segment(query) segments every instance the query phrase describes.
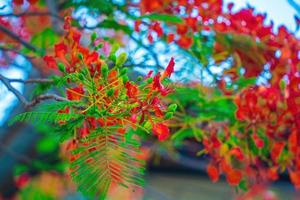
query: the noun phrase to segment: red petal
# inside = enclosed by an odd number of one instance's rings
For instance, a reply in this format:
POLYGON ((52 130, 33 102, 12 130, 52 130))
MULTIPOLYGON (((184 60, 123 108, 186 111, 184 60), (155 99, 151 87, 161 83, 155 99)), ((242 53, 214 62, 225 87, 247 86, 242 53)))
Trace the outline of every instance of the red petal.
POLYGON ((153 129, 153 134, 157 136, 159 141, 162 141, 168 138, 170 134, 169 131, 168 127, 165 125, 161 123, 156 124, 154 125, 152 131, 153 129))
POLYGON ((207 172, 212 181, 213 182, 214 182, 218 181, 219 177, 219 172, 218 170, 214 165, 210 164, 207 166, 207 172))
POLYGON ((170 60, 168 65, 166 69, 163 74, 163 77, 170 77, 171 75, 174 71, 175 61, 174 63, 174 59, 172 56, 171 60, 170 60))
POLYGON ((242 174, 240 170, 236 170, 232 169, 227 173, 227 177, 226 178, 229 184, 233 186, 238 185, 240 182, 242 178, 242 174))
POLYGON ((49 68, 53 69, 57 69, 57 65, 55 59, 51 56, 44 56, 43 60, 44 60, 49 68))

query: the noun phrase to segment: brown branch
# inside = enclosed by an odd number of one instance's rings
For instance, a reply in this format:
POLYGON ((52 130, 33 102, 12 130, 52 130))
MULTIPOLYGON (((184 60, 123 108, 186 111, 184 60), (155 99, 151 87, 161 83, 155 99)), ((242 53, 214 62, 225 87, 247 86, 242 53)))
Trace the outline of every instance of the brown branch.
POLYGON ((26 80, 18 79, 9 79, 9 82, 18 82, 26 84, 37 83, 53 83, 53 80, 49 79, 30 79, 26 80))
POLYGON ((36 52, 40 51, 34 46, 24 40, 15 33, 11 31, 5 27, 1 25, 0 26, 0 31, 4 33, 13 39, 17 41, 27 48, 35 52, 36 52))
POLYGON ((22 53, 15 49, 3 47, 0 47, 0 50, 4 52, 10 52, 21 55, 22 56, 23 56, 28 59, 32 59, 36 57, 32 56, 25 55, 24 53, 22 53))
POLYGON ((69 100, 63 97, 53 94, 42 94, 44 95, 40 95, 33 99, 31 102, 27 103, 26 107, 29 108, 34 106, 38 104, 42 101, 47 100, 52 100, 50 99, 57 101, 69 101, 69 100))
POLYGON ((28 103, 24 96, 16 89, 10 84, 9 79, 8 79, 2 75, 0 73, 0 79, 7 88, 10 91, 18 98, 20 102, 21 102, 25 105, 29 104, 28 103))
MULTIPOLYGON (((0 79, 7 88, 8 90, 12 92, 25 107, 28 108, 32 107, 38 104, 42 101, 47 100, 64 101, 69 101, 69 100, 63 97, 53 94, 46 94, 40 95, 36 97, 31 101, 30 102, 26 100, 26 98, 16 89, 9 83, 12 82, 21 82, 24 80, 18 79, 12 79, 12 81, 9 79, 0 74, 0 79)), ((30 79, 29 78, 28 83, 33 83, 48 82, 52 80, 44 79, 30 79)))

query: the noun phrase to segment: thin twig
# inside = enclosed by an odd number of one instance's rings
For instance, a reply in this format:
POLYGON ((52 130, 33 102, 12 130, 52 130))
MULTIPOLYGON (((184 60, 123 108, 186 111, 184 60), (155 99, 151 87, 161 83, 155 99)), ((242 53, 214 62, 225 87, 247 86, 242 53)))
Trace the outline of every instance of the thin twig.
POLYGON ((10 84, 9 79, 8 79, 2 75, 0 73, 0 79, 7 88, 10 91, 18 98, 20 102, 21 102, 25 105, 27 105, 28 102, 27 101, 23 95, 16 89, 10 84))
MULTIPOLYGON (((9 83, 12 82, 17 82, 21 80, 22 79, 12 79, 12 81, 9 79, 0 74, 0 79, 7 88, 7 89, 13 93, 26 108, 29 108, 34 106, 38 104, 42 101, 47 100, 52 100, 50 99, 57 101, 69 101, 69 100, 63 97, 53 94, 46 94, 40 95, 36 97, 31 101, 30 102, 26 100, 26 98, 16 89, 9 83)), ((29 79, 28 81, 33 83, 36 82, 45 82, 46 80, 46 79, 29 79)), ((47 80, 47 81, 51 81, 49 80, 47 80)))
POLYGON ((18 79, 9 79, 9 82, 18 82, 27 84, 36 83, 53 83, 53 80, 49 79, 45 79, 39 78, 41 79, 30 79, 26 80, 18 79))
POLYGON ((300 15, 300 4, 297 3, 293 0, 287 0, 287 1, 290 5, 291 6, 294 8, 298 15, 300 15))
POLYGON ((26 107, 29 108, 34 106, 38 104, 42 101, 46 100, 50 100, 51 99, 57 101, 69 101, 69 100, 63 97, 53 94, 42 94, 44 95, 40 95, 35 98, 30 102, 27 103, 26 107))
POLYGON ((4 52, 10 52, 21 55, 22 56, 23 56, 28 59, 32 59, 36 57, 32 56, 25 55, 24 53, 22 53, 15 49, 3 47, 0 47, 0 50, 4 52))
POLYGON ((163 69, 165 69, 160 65, 157 55, 152 51, 151 47, 145 45, 140 41, 133 36, 131 35, 128 36, 132 39, 132 40, 138 44, 143 48, 149 52, 154 60, 154 61, 158 68, 163 69))
POLYGON ((38 52, 38 49, 34 46, 24 40, 19 36, 15 33, 11 31, 5 27, 1 25, 0 26, 0 31, 4 33, 13 39, 17 41, 27 48, 35 52, 38 52))

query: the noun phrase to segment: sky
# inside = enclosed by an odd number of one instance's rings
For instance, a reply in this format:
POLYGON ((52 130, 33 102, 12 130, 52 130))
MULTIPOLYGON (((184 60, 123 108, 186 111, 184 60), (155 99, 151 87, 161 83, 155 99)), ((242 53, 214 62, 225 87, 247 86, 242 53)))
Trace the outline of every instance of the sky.
MULTIPOLYGON (((280 25, 284 24, 289 30, 295 30, 296 26, 295 22, 294 17, 297 11, 288 4, 287 0, 229 0, 224 0, 225 4, 232 2, 235 4, 234 10, 237 10, 248 5, 254 6, 257 12, 267 13, 267 20, 274 20, 275 29, 280 25)), ((0 126, 2 125, 7 117, 4 113, 9 113, 12 109, 12 105, 17 103, 16 97, 5 88, 1 82, 0 84, 0 126)), ((10 78, 21 78, 26 76, 25 72, 17 68, 8 68, 10 69, 0 70, 0 73, 10 78)), ((15 86, 22 92, 23 88, 20 84, 15 86)), ((0 7, 7 1, 0 0, 0 7)), ((300 4, 300 0, 295 0, 295 2, 300 4)), ((300 35, 298 31, 298 35, 300 35)))

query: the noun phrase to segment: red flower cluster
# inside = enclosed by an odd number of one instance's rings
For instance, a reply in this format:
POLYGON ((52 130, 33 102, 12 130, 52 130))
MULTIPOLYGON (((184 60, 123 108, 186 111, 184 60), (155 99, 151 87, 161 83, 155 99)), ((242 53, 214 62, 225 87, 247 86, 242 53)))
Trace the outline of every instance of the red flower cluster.
MULTIPOLYGON (((151 71, 144 80, 140 87, 133 82, 129 81, 126 75, 126 70, 116 66, 110 69, 105 59, 101 59, 99 53, 95 50, 91 51, 80 44, 80 33, 70 26, 71 18, 67 17, 64 27, 67 32, 65 39, 61 42, 55 45, 55 56, 45 56, 44 59, 49 68, 62 71, 67 76, 73 74, 79 76, 76 78, 68 78, 69 83, 77 84, 77 86, 71 88, 67 88, 66 95, 69 100, 86 102, 86 108, 82 111, 76 111, 72 108, 68 108, 68 112, 79 112, 88 116, 90 111, 96 108, 101 112, 105 111, 105 115, 98 118, 91 115, 85 119, 82 127, 78 129, 80 137, 84 137, 94 130, 99 127, 111 127, 119 126, 117 132, 124 133, 130 127, 134 129, 139 128, 148 131, 152 129, 153 133, 160 140, 165 140, 169 135, 169 130, 164 119, 165 113, 167 109, 159 98, 160 95, 164 96, 171 92, 171 89, 163 85, 161 81, 171 76, 174 70, 175 63, 173 57, 163 74, 158 73, 151 79, 151 71), (85 80, 91 81, 94 86, 93 93, 89 84, 85 85, 85 80), (89 72, 84 72, 85 67, 89 72)), ((124 59, 120 57, 116 60, 124 59)))
MULTIPOLYGON (((253 8, 248 8, 233 12, 232 9, 234 5, 233 3, 228 4, 228 8, 229 12, 224 12, 222 0, 189 1, 185 0, 178 0, 174 1, 164 0, 142 0, 140 5, 141 14, 154 13, 173 15, 182 18, 183 23, 167 23, 165 28, 161 29, 163 24, 153 20, 150 24, 140 20, 135 23, 135 30, 138 31, 141 24, 148 26, 149 32, 148 38, 152 43, 153 39, 152 33, 155 33, 160 39, 164 34, 167 42, 176 42, 180 47, 188 49, 192 46, 194 38, 194 34, 204 31, 212 31, 216 36, 216 40, 214 50, 216 54, 226 51, 232 53, 229 55, 234 55, 234 62, 240 65, 235 67, 235 72, 231 69, 231 75, 238 74, 237 68, 242 65, 245 70, 245 77, 254 77, 260 74, 266 65, 270 65, 270 69, 273 74, 272 78, 274 83, 278 83, 282 77, 286 74, 291 66, 299 64, 299 56, 300 46, 297 38, 283 26, 278 29, 278 33, 273 31, 273 23, 267 25, 266 20, 266 16, 262 14, 256 14, 253 8), (280 51, 280 56, 277 55, 280 51)), ((229 57, 225 56, 222 60, 224 61, 229 57)))

